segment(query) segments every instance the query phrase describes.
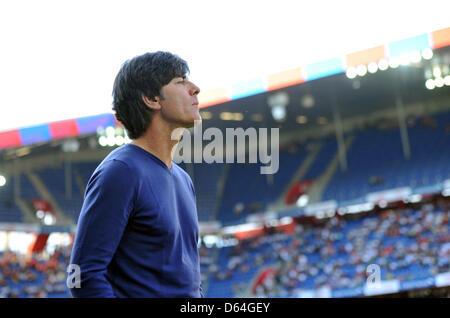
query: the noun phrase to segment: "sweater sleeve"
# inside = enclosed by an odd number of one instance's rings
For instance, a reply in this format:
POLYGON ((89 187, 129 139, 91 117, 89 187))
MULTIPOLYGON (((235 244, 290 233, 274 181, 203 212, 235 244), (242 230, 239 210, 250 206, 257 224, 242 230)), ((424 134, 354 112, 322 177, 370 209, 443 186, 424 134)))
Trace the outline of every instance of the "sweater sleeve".
POLYGON ((112 287, 107 277, 107 269, 119 244, 134 204, 136 182, 128 166, 121 161, 111 160, 102 164, 94 173, 88 182, 83 205, 78 221, 76 234, 71 257, 71 264, 79 265, 80 273, 80 288, 70 288, 73 297, 96 297, 100 298, 115 297, 112 287))

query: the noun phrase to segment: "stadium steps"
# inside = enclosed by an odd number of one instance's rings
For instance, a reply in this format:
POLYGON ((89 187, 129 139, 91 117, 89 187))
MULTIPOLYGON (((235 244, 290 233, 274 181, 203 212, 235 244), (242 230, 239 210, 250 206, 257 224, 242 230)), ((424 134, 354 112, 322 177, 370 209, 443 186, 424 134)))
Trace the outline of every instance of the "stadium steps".
MULTIPOLYGON (((16 221, 19 223, 36 223, 36 218, 30 206, 26 201, 21 198, 22 193, 21 192, 22 186, 20 180, 21 176, 17 174, 10 180, 14 180, 11 185, 12 186, 11 191, 9 197, 10 201, 14 202, 15 212, 20 214, 16 221)), ((2 199, 0 196, 0 201, 4 201, 2 199)), ((14 223, 16 222, 11 222, 14 223)))
POLYGON ((79 172, 78 169, 74 168, 73 170, 73 174, 75 178, 75 181, 79 189, 82 196, 83 197, 84 197, 85 189, 86 187, 83 178, 79 172))
POLYGON ((218 214, 219 211, 222 204, 222 200, 224 192, 227 179, 229 174, 230 164, 225 164, 224 168, 223 169, 222 175, 218 182, 217 191, 217 195, 216 206, 213 212, 213 220, 217 220, 218 214))
POLYGON ((282 193, 276 201, 268 206, 268 209, 276 209, 285 207, 284 200, 289 190, 295 183, 301 181, 304 176, 316 158, 323 144, 320 144, 312 150, 298 168, 294 174, 289 184, 285 188, 282 193))
POLYGON ((15 198, 15 202, 18 207, 22 212, 23 218, 23 223, 40 223, 37 218, 35 213, 36 213, 32 203, 32 199, 38 199, 39 195, 27 176, 23 173, 19 173, 21 174, 17 176, 17 180, 19 188, 18 194, 15 198))
POLYGON ((28 193, 21 182, 23 177, 20 173, 15 172, 11 172, 9 180, 3 187, 0 187, 0 223, 31 223, 35 221, 35 217, 32 222, 30 219, 30 215, 27 214, 27 202, 24 198, 24 193, 28 193))
POLYGON ((27 172, 26 174, 37 191, 42 198, 48 201, 51 205, 57 217, 57 224, 72 224, 73 222, 64 215, 61 208, 53 196, 47 188, 43 182, 37 174, 33 172, 27 172))
MULTIPOLYGON (((335 173, 339 166, 339 148, 334 157, 326 169, 323 174, 322 174, 315 180, 313 182, 308 192, 309 199, 309 203, 316 203, 321 202, 323 192, 328 183, 332 177, 335 173)), ((345 144, 345 150, 348 151, 355 137, 351 136, 346 139, 345 144)))
POLYGON ((22 213, 23 221, 23 223, 38 223, 35 213, 32 208, 30 204, 29 204, 24 200, 20 198, 15 198, 15 202, 16 204, 19 208, 22 213))

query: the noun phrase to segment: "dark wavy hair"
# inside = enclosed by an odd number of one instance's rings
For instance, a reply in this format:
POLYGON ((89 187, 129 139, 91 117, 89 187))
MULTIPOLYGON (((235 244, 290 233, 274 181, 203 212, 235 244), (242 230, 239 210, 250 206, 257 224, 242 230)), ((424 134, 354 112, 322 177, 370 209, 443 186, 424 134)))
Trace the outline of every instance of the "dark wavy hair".
POLYGON ((159 51, 152 53, 146 53, 126 61, 121 67, 115 79, 113 87, 113 110, 118 121, 122 123, 126 130, 129 138, 135 139, 141 136, 147 129, 151 122, 153 112, 144 102, 142 97, 146 96, 151 99, 157 96, 161 97, 161 88, 170 82, 174 77, 184 77, 190 72, 187 63, 178 56, 168 52, 159 51))

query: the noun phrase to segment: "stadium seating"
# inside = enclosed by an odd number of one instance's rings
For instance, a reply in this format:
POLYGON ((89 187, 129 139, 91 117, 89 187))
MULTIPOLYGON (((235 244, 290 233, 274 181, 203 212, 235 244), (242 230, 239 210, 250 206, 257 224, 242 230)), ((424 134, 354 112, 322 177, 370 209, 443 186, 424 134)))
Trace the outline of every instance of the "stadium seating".
POLYGON ((75 176, 78 175, 81 177, 81 181, 84 186, 86 186, 91 176, 99 164, 101 162, 74 162, 76 163, 72 163, 72 165, 73 171, 75 176))
POLYGON ((277 297, 293 297, 295 289, 316 289, 327 286, 336 291, 364 285, 366 281, 365 271, 369 264, 379 264, 381 268, 381 279, 405 281, 431 277, 439 273, 450 272, 450 221, 450 205, 442 206, 425 205, 420 209, 406 209, 359 216, 353 219, 344 220, 336 218, 329 219, 324 224, 307 226, 298 229, 295 235, 279 233, 242 241, 236 246, 221 248, 217 259, 218 269, 210 273, 209 287, 207 297, 239 297, 255 296, 251 291, 258 272, 268 267, 275 268, 279 274, 275 281, 258 289, 256 296, 277 297), (236 291, 239 285, 244 286, 244 294, 236 291))
POLYGON ((12 252, 0 253, 0 262, 1 266, 0 275, 0 298, 8 297, 31 298, 64 298, 71 297, 66 286, 66 269, 69 262, 70 248, 60 248, 50 255, 45 252, 37 254, 32 254, 30 258, 25 258, 12 252), (5 283, 1 284, 2 280, 5 283))
POLYGON ((16 204, 14 198, 14 186, 13 182, 7 182, 4 187, 0 187, 0 222, 11 223, 22 223, 23 219, 22 213, 20 209, 16 204))
POLYGON ((325 170, 334 156, 336 155, 337 149, 337 143, 336 139, 333 135, 332 137, 325 137, 320 140, 322 142, 322 146, 317 156, 305 174, 302 179, 305 180, 313 180, 319 177, 325 170))
POLYGON ((223 194, 223 199, 220 204, 217 220, 225 224, 232 224, 238 222, 250 214, 264 211, 268 204, 278 199, 296 171, 308 154, 307 150, 303 148, 293 153, 285 151, 280 151, 279 156, 279 169, 277 173, 273 175, 260 173, 260 167, 265 165, 258 163, 233 163, 229 164, 229 169, 223 194), (240 213, 235 213, 235 208, 238 203, 243 204, 244 210, 240 213), (251 205, 256 204, 253 212, 251 205))
POLYGON ((20 198, 28 202, 33 199, 37 199, 41 197, 38 193, 35 188, 30 181, 27 175, 25 174, 20 174, 20 198))
POLYGON ((77 183, 72 170, 71 185, 71 191, 68 193, 66 193, 65 177, 65 172, 63 168, 46 168, 41 170, 37 171, 37 173, 47 188, 53 196, 62 210, 63 213, 71 219, 75 221, 77 220, 82 206, 82 201, 83 199, 81 190, 77 183))
MULTIPOLYGON (((415 209, 410 208, 384 211, 377 213, 354 215, 350 218, 331 218, 317 225, 310 224, 298 225, 295 234, 276 233, 240 241, 238 245, 221 248, 207 248, 202 244, 200 251, 203 287, 206 297, 217 297, 221 298, 254 296, 263 297, 295 297, 295 290, 312 290, 327 286, 337 293, 343 290, 362 286, 366 281, 365 271, 369 264, 379 264, 381 268, 381 280, 397 279, 402 282, 420 279, 428 279, 437 274, 450 272, 450 203, 434 205, 425 204, 415 209), (268 268, 274 269, 274 279, 269 285, 268 280, 257 283, 256 279, 268 268)), ((59 249, 47 258, 35 253, 23 266, 14 253, 0 253, 0 297, 71 297, 64 282, 66 278, 65 269, 68 265, 71 246, 59 249)))
POLYGON ((193 164, 193 181, 196 194, 198 215, 199 220, 204 221, 214 221, 218 202, 217 198, 219 181, 223 174, 224 169, 224 165, 219 163, 214 163, 210 164, 193 164))
POLYGON ((338 170, 328 184, 322 196, 323 201, 334 199, 338 201, 345 201, 363 197, 370 192, 401 187, 418 187, 436 184, 450 178, 450 133, 447 129, 450 119, 450 112, 434 115, 429 124, 424 124, 424 118, 417 120, 413 126, 408 128, 408 132, 411 154, 409 159, 405 159, 403 152, 400 133, 398 128, 383 131, 375 128, 371 128, 355 133, 355 139, 347 153, 348 167, 346 171, 338 170))
MULTIPOLYGON (((292 235, 278 233, 240 242, 238 246, 226 247, 216 250, 203 248, 202 277, 207 297, 230 297, 253 295, 267 297, 294 297, 296 290, 316 290, 324 286, 346 296, 346 288, 356 288, 365 282, 365 269, 370 263, 380 264, 382 268, 381 276, 383 280, 396 279, 404 281, 431 277, 439 273, 449 272, 450 212, 448 207, 426 205, 422 208, 356 216, 352 219, 337 221, 336 217, 319 226, 305 226, 292 235), (275 270, 274 279, 269 283, 256 284, 256 279, 267 269, 275 270)), ((334 200, 342 202, 363 197, 371 192, 407 186, 414 188, 436 184, 450 178, 450 111, 410 121, 408 127, 411 155, 408 160, 404 157, 399 128, 383 129, 372 127, 347 133, 355 138, 347 152, 348 169, 344 171, 338 168, 324 189, 321 201, 334 200)), ((265 212, 268 205, 279 198, 309 153, 305 145, 294 151, 280 150, 279 171, 274 175, 260 174, 261 163, 253 164, 180 164, 192 177, 196 193, 199 221, 220 221, 224 226, 239 223, 253 213, 265 212), (241 211, 235 211, 238 203, 242 204, 241 211)), ((84 188, 99 162, 77 162, 72 164, 72 180, 70 198, 66 196, 64 167, 47 168, 35 171, 66 215, 76 222, 82 205, 84 188)), ((40 294, 49 297, 69 297, 60 272, 58 282, 57 273, 47 273, 29 265, 28 271, 34 274, 34 280, 11 278, 18 264, 13 264, 6 270, 0 271, 0 280, 6 280, 8 289, 0 288, 0 295, 11 297, 35 297, 40 294), (48 284, 49 276, 53 275, 52 284, 48 284)), ((337 154, 337 143, 334 137, 326 137, 316 140, 323 145, 301 180, 317 180, 337 154)), ((23 222, 22 213, 14 201, 13 182, 9 182, 0 189, 1 222, 23 222)), ((26 174, 20 174, 20 199, 28 202, 40 196, 26 174)), ((61 267, 68 261, 60 257, 61 267)))
MULTIPOLYGON (((339 166, 325 187, 321 199, 322 201, 335 200, 342 202, 364 197, 367 193, 406 186, 417 187, 436 184, 450 177, 450 111, 429 117, 418 118, 414 122, 410 121, 408 127, 411 154, 409 159, 404 158, 399 127, 382 130, 374 127, 347 133, 355 137, 347 152, 347 170, 343 172, 339 166)), ((278 172, 273 176, 260 174, 261 163, 251 164, 232 163, 196 164, 180 164, 192 177, 196 193, 199 221, 219 221, 226 225, 242 222, 249 214, 264 212, 268 205, 278 200, 298 168, 310 152, 302 144, 300 150, 288 152, 284 149, 280 152, 278 172), (223 188, 219 188, 219 181, 223 182, 223 188), (237 212, 237 205, 242 205, 237 212)), ((65 168, 47 168, 36 172, 66 215, 76 222, 82 204, 84 188, 99 162, 73 162, 72 167, 72 190, 69 197, 65 194, 65 168)), ((316 180, 326 169, 339 150, 334 135, 316 140, 323 145, 317 155, 301 180, 316 180)), ((12 182, 0 190, 1 203, 4 207, 0 220, 4 222, 19 222, 23 219, 20 210, 12 200, 12 182)), ((28 200, 39 195, 24 173, 20 179, 21 199, 28 200)))

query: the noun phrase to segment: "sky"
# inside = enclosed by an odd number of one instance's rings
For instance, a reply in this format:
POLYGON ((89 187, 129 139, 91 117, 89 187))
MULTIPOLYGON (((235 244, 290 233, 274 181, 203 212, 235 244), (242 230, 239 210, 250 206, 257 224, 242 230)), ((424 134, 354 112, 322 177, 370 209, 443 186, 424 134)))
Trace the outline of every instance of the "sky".
POLYGON ((0 132, 50 122, 111 112, 112 86, 115 76, 123 62, 137 55, 158 50, 169 51, 178 55, 188 62, 191 72, 190 77, 203 91, 229 86, 243 81, 299 66, 328 59, 450 26, 448 15, 450 4, 443 0, 411 1, 396 0, 362 1, 345 0, 337 1, 325 0, 303 1, 282 0, 270 1, 235 0, 221 1, 210 0, 172 1, 103 0, 89 1, 14 0, 0 2, 0 132))

